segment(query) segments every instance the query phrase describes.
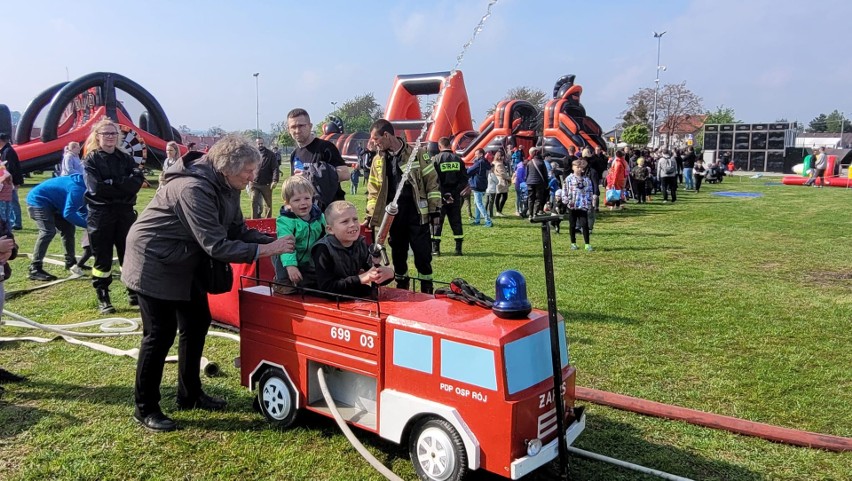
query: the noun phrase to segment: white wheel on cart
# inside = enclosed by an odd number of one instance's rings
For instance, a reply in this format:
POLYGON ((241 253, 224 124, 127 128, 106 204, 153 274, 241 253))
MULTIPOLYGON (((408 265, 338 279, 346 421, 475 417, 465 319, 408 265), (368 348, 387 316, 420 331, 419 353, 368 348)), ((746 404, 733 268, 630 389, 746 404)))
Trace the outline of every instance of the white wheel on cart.
POLYGON ((440 418, 426 418, 415 425, 409 440, 409 450, 412 463, 419 478, 425 481, 461 481, 468 472, 466 451, 461 437, 453 426, 445 420, 440 418))
POLYGON ((286 428, 293 424, 297 415, 296 402, 296 394, 290 384, 286 375, 281 369, 271 368, 266 370, 260 378, 258 389, 258 404, 263 415, 272 423, 281 428, 286 428))

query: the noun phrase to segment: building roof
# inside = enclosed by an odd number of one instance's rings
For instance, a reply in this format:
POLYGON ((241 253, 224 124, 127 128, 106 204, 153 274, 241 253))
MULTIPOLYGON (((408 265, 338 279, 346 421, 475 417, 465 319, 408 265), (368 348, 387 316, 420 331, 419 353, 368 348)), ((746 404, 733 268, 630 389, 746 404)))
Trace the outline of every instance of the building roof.
POLYGON ((813 148, 822 146, 829 147, 836 147, 847 148, 852 146, 852 133, 843 133, 841 138, 841 133, 827 133, 821 132, 819 133, 802 133, 797 135, 795 142, 795 147, 808 147, 813 148))
POLYGON ((202 136, 191 134, 181 134, 182 140, 182 145, 187 145, 191 142, 195 143, 198 150, 203 150, 210 147, 217 141, 222 137, 220 136, 202 136))
POLYGON ((676 116, 665 121, 658 127, 658 133, 663 134, 668 134, 671 130, 671 133, 676 135, 681 134, 692 134, 698 132, 704 125, 707 115, 686 115, 676 116), (674 129, 672 131, 672 124, 674 125, 674 129))

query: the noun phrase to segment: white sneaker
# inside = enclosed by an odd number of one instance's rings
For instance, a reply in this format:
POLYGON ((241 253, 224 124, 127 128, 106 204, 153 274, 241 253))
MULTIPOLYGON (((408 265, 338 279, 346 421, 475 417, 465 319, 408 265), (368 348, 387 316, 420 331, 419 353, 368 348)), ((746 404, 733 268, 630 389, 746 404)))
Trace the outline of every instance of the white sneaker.
POLYGON ((82 268, 81 269, 78 265, 74 265, 69 268, 69 270, 74 276, 81 277, 85 275, 85 273, 82 268))

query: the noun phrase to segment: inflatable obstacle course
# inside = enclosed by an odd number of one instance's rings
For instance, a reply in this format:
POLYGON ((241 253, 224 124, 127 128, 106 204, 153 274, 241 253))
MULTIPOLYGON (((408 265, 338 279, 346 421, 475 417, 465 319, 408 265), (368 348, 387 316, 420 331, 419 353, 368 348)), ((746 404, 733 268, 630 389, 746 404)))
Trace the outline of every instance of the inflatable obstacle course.
MULTIPOLYGON (((75 80, 56 84, 44 90, 32 100, 23 113, 13 137, 15 149, 19 157, 23 173, 48 169, 61 161, 64 148, 71 141, 83 143, 88 135, 93 124, 105 116, 118 123, 122 133, 122 146, 140 163, 152 162, 158 165, 165 156, 165 144, 170 141, 182 142, 178 131, 172 127, 163 109, 154 96, 133 80, 117 73, 97 72, 85 75, 75 80), (134 122, 122 103, 116 98, 119 91, 129 95, 140 103, 145 109, 138 122, 134 122), (37 129, 36 119, 43 115, 45 120, 37 129)), ((8 108, 0 104, 0 131, 11 132, 11 120, 8 108)), ((186 153, 187 149, 181 145, 180 154, 186 153)))

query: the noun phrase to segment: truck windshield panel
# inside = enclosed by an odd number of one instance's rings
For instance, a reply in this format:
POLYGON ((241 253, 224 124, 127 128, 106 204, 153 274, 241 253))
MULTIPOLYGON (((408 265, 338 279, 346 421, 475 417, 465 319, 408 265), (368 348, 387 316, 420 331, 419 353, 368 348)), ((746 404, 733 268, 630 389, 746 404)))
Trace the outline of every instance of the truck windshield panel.
POLYGON ((483 388, 493 390, 497 389, 494 351, 479 347, 447 340, 441 340, 441 376, 445 378, 459 381, 483 388))
MULTIPOLYGON (((504 352, 508 394, 510 395, 528 388, 539 383, 553 375, 550 353, 550 333, 549 329, 545 329, 505 345, 504 352)), ((561 364, 563 368, 568 365, 568 353, 565 333, 564 322, 559 322, 559 339, 561 364)))

